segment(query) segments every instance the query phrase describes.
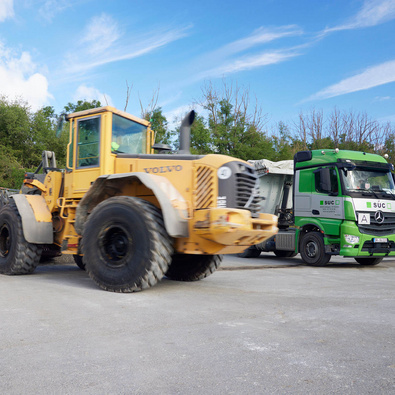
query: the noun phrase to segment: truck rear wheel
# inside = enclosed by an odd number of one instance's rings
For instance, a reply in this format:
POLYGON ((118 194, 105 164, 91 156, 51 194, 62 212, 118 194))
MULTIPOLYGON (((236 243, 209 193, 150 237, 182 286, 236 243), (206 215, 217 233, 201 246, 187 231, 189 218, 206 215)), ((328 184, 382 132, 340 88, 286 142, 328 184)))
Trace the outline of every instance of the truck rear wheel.
POLYGON ((41 253, 41 246, 29 243, 24 239, 21 217, 12 198, 9 203, 0 209, 0 273, 9 275, 26 274, 32 273, 40 261, 41 253))
POLYGON ((82 249, 84 254, 83 263, 88 274, 102 289, 115 292, 135 292, 155 285, 164 275, 171 261, 171 256, 173 252, 172 240, 166 231, 160 210, 150 203, 138 198, 123 196, 109 198, 96 206, 90 215, 84 228, 82 249))
POLYGON ((175 254, 168 270, 165 275, 171 280, 182 281, 198 281, 210 275, 219 267, 223 257, 222 255, 204 255, 182 254, 175 254))
POLYGON ((374 258, 370 257, 366 258, 354 258, 356 262, 357 262, 362 265, 366 265, 371 266, 379 264, 383 259, 383 257, 374 258))
POLYGON ((260 256, 261 254, 261 250, 257 249, 255 245, 253 245, 248 248, 241 253, 237 254, 238 257, 245 258, 256 258, 260 256))
POLYGON ((302 259, 307 265, 316 266, 324 266, 330 261, 331 255, 325 253, 325 247, 323 238, 321 234, 317 232, 307 232, 302 238, 300 248, 300 252, 302 259))

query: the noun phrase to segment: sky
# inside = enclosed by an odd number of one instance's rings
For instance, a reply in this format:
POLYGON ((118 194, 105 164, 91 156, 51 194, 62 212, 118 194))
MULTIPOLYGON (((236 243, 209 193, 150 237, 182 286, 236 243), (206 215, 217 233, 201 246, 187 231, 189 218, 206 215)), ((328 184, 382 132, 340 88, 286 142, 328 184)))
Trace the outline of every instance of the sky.
POLYGON ((0 0, 0 94, 10 99, 23 98, 34 111, 44 106, 53 106, 59 114, 67 103, 82 100, 95 100, 125 110, 127 87, 131 88, 127 111, 140 117, 140 103, 147 108, 153 96, 158 92, 158 103, 170 122, 193 106, 199 112, 200 108, 194 104, 202 99, 202 88, 209 83, 220 88, 225 81, 249 91, 267 116, 268 124, 297 121, 298 113, 321 109, 327 115, 335 108, 346 111, 364 112, 380 122, 395 122, 395 0, 229 0, 225 1, 153 0, 0 0))

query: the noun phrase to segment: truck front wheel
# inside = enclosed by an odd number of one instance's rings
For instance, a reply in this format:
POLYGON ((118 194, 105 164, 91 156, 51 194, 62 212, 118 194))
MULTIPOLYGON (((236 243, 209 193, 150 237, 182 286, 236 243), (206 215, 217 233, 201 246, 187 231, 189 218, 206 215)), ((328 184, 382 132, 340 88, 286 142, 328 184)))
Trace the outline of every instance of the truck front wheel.
POLYGON ((323 238, 321 234, 317 232, 307 232, 302 238, 300 248, 300 252, 302 259, 307 265, 316 266, 321 266, 326 265, 329 261, 332 255, 325 253, 325 247, 323 238))
POLYGON ((83 263, 88 274, 102 289, 115 292, 134 292, 153 286, 163 277, 169 266, 173 251, 172 240, 166 231, 160 210, 150 203, 138 198, 123 196, 109 198, 96 206, 90 215, 84 228, 82 249, 84 254, 83 263))
POLYGON ((370 257, 368 258, 354 258, 356 262, 357 262, 362 265, 366 265, 371 266, 379 264, 383 259, 383 257, 374 258, 370 257))
POLYGON ((197 281, 202 279, 213 273, 219 266, 223 258, 223 255, 203 255, 181 254, 175 254, 168 270, 165 275, 171 280, 182 281, 197 281))
POLYGON ((41 246, 34 244, 28 243, 25 239, 23 234, 22 223, 18 210, 12 198, 9 203, 1 208, 0 213, 0 273, 9 275, 22 274, 31 274, 39 263, 41 255, 41 246))

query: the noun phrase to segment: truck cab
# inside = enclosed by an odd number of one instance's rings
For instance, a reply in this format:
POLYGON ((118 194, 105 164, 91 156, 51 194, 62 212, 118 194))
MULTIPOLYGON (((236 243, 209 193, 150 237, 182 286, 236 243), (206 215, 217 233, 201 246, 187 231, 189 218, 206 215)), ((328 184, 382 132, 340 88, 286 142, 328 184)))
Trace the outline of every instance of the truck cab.
MULTIPOLYGON (((393 166, 379 155, 361 152, 335 149, 302 151, 295 154, 293 161, 284 161, 282 165, 258 161, 253 162, 260 175, 261 194, 266 197, 263 209, 279 216, 279 234, 255 247, 255 256, 262 251, 273 251, 279 256, 290 257, 300 253, 303 261, 308 264, 318 266, 327 264, 333 254, 353 258, 359 263, 365 265, 376 265, 386 256, 395 255, 395 186, 392 174, 393 166), (272 209, 267 205, 271 202, 272 209)), ((254 247, 248 251, 254 255, 254 247)))

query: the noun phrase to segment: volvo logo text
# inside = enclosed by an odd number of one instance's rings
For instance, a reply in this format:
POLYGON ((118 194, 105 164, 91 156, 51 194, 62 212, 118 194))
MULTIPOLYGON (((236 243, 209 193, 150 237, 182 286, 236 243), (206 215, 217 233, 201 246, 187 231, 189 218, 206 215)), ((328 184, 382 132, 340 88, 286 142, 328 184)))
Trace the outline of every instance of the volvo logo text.
POLYGON ((382 224, 384 221, 384 215, 382 211, 379 210, 375 212, 374 217, 377 223, 382 224))

